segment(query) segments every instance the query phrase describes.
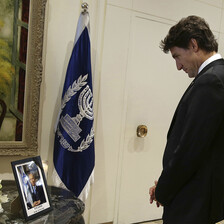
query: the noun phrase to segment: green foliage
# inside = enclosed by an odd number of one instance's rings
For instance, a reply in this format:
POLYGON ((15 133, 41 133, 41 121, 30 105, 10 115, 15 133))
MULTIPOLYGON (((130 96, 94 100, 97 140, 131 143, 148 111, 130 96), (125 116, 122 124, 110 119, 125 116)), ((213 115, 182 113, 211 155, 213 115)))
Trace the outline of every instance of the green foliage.
POLYGON ((12 79, 14 74, 15 74, 15 70, 10 61, 11 59, 11 53, 10 55, 11 50, 7 41, 0 39, 0 98, 3 99, 10 94, 11 88, 12 79))
POLYGON ((13 12, 14 4, 14 0, 1 0, 0 3, 0 16, 4 16, 8 14, 13 12))
POLYGON ((14 8, 14 0, 0 0, 0 99, 6 100, 7 101, 10 97, 12 80, 15 73, 15 69, 11 63, 11 56, 12 48, 11 50, 12 40, 12 32, 6 35, 5 31, 7 31, 7 29, 12 29, 13 16, 14 8))

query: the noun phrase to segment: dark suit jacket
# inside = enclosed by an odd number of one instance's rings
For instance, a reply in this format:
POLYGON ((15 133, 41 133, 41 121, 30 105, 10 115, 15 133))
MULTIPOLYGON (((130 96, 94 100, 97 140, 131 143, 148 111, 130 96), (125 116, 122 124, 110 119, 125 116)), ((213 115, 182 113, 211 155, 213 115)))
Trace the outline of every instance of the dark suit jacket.
POLYGON ((224 219, 224 59, 219 59, 206 66, 196 77, 184 94, 175 112, 167 137, 167 142, 163 158, 163 170, 159 179, 155 194, 158 201, 165 206, 163 216, 164 224, 208 224, 217 222, 224 219))
POLYGON ((40 205, 41 204, 46 202, 46 200, 43 189, 42 185, 38 185, 40 186, 36 186, 36 194, 33 193, 32 196, 33 201, 37 201, 40 200, 41 201, 40 205))

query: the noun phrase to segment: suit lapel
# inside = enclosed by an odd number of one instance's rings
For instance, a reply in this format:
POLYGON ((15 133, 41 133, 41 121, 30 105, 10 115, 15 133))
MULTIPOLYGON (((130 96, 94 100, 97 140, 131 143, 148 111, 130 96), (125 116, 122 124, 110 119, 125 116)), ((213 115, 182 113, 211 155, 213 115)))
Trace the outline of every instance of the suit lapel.
POLYGON ((168 138, 170 134, 172 129, 175 122, 176 116, 180 105, 182 101, 182 100, 186 94, 192 87, 194 84, 194 80, 193 80, 184 93, 179 102, 174 114, 170 127, 168 131, 167 138, 168 138))

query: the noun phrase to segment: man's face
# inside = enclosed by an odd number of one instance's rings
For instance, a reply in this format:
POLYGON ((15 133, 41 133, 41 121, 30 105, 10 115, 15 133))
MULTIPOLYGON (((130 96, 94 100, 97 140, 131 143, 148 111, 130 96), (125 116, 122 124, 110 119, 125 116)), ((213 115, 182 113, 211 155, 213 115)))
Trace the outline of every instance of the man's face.
POLYGON ((30 174, 29 177, 30 182, 32 186, 35 186, 35 181, 36 183, 34 176, 35 175, 30 174))
POLYGON ((197 59, 196 55, 191 47, 188 49, 181 48, 177 47, 172 47, 170 50, 171 53, 173 58, 175 59, 177 68, 179 70, 183 69, 188 75, 190 78, 197 77, 195 76, 199 73, 198 72, 199 67, 197 63, 197 59))

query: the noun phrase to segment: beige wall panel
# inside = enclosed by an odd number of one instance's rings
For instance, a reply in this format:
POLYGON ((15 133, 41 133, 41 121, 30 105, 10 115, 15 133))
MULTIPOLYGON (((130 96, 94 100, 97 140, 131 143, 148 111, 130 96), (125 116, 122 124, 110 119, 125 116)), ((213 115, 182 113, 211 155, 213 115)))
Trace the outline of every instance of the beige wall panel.
MULTIPOLYGON (((223 33, 224 33, 224 5, 222 11, 222 16, 220 26, 220 32, 223 33)), ((223 1, 224 3, 224 0, 223 1)), ((224 40, 223 39, 223 41, 224 41, 224 40)))
POLYGON ((177 21, 183 17, 185 17, 189 15, 197 15, 202 17, 206 19, 210 25, 212 29, 218 31, 219 29, 220 23, 216 21, 220 21, 221 17, 221 8, 215 7, 217 6, 212 6, 208 4, 201 1, 195 0, 178 0, 180 1, 174 0, 133 0, 133 9, 141 12, 148 13, 148 14, 169 19, 173 21, 177 21))
POLYGON ((222 8, 223 0, 195 0, 201 2, 202 2, 211 6, 213 6, 217 7, 222 8))
POLYGON ((100 85, 99 102, 97 121, 95 144, 96 159, 95 174, 95 182, 93 186, 92 197, 92 201, 90 215, 90 223, 94 224, 113 221, 114 215, 116 192, 116 183, 118 172, 118 162, 122 132, 122 125, 125 118, 123 117, 124 93, 128 46, 130 23, 130 12, 122 9, 111 6, 107 6, 107 11, 105 24, 104 43, 102 61, 102 65, 100 85))
MULTIPOLYGON (((80 6, 80 2, 77 1, 67 0, 65 5, 64 1, 56 0, 48 1, 47 10, 47 14, 45 40, 45 46, 44 55, 45 59, 44 72, 41 88, 40 123, 40 136, 39 140, 40 142, 39 146, 40 150, 41 158, 49 161, 49 168, 52 169, 54 138, 54 127, 61 103, 61 95, 68 63, 73 47, 76 30, 76 26, 79 14, 81 10, 80 6)), ((52 184, 52 179, 49 177, 49 183, 52 184)))
POLYGON ((132 8, 132 4, 133 0, 107 0, 107 3, 112 5, 116 5, 117 6, 131 9, 132 8))
POLYGON ((224 56, 224 33, 222 33, 221 35, 220 33, 219 42, 219 52, 222 56, 223 58, 224 56))

